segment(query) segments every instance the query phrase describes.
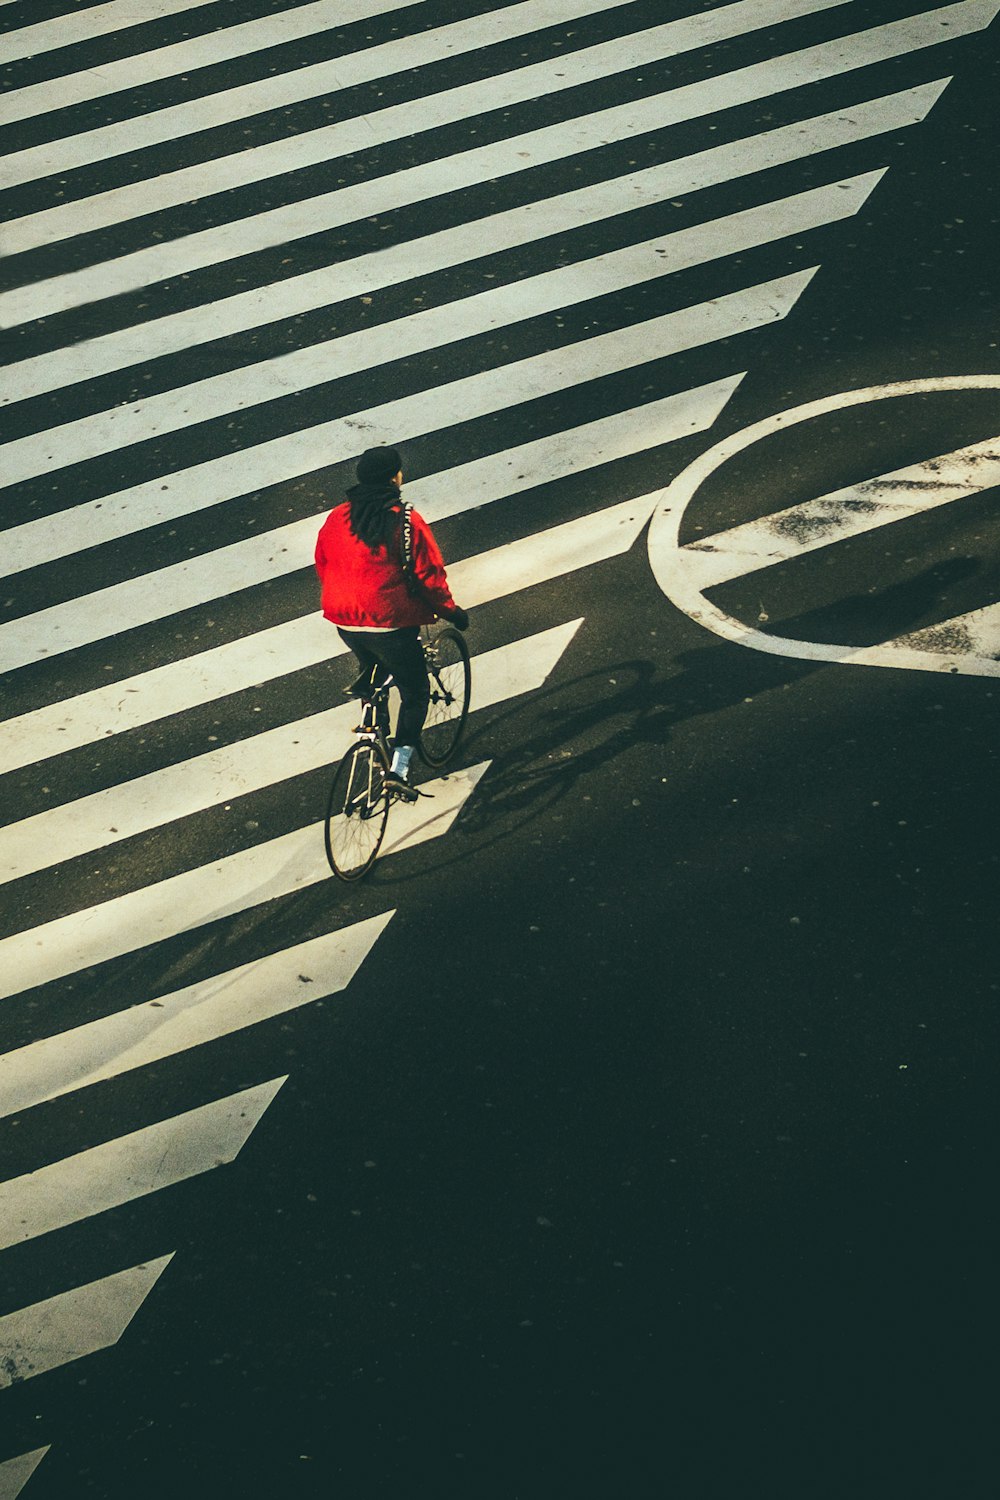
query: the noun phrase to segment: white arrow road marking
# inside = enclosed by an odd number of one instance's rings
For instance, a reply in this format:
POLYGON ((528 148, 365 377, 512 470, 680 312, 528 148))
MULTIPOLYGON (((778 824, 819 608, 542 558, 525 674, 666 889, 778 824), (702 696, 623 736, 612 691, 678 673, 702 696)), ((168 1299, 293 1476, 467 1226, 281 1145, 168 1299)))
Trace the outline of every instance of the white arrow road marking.
MULTIPOLYGON (((330 877, 324 854, 321 824, 316 824, 95 906, 0 940, 0 997, 16 993, 293 892, 330 877)), ((488 762, 453 773, 423 787, 435 800, 418 802, 402 823, 408 847, 446 834, 488 766, 488 762)), ((524 647, 524 673, 516 677, 519 693, 535 689, 546 680, 583 621, 579 619, 518 643, 524 647)), ((507 691, 509 662, 502 651, 480 657, 473 683, 473 708, 490 707, 491 693, 507 691), (482 665, 492 654, 497 672, 493 677, 482 665)))
MULTIPOLYGON (((357 703, 347 702, 191 759, 182 761, 0 828, 0 882, 15 879, 274 784, 336 762, 347 751, 358 716, 357 703)), ((541 685, 555 665, 581 622, 576 621, 477 656, 472 662, 476 707, 488 706, 541 685)), ((605 548, 621 543, 625 551, 650 515, 638 504, 616 518, 611 538, 601 538, 605 548)), ((526 545, 520 545, 521 568, 510 564, 510 587, 530 559, 526 545)), ((556 575, 560 576, 569 551, 563 550, 556 575)), ((590 544, 585 532, 580 539, 584 548, 590 544)), ((465 593, 475 603, 472 589, 465 593)))
POLYGON ((49 1450, 49 1445, 0 1463, 0 1500, 17 1500, 25 1485, 49 1450))
MULTIPOLYGON (((632 0, 528 0, 519 4, 232 88, 15 153, 6 160, 0 182, 7 186, 75 168, 236 121, 249 121, 254 115, 309 100, 338 95, 352 87, 515 38, 551 26, 628 4, 632 0)), ((324 0, 324 4, 269 17, 222 32, 223 52, 218 32, 197 40, 202 53, 219 52, 225 62, 247 51, 270 47, 326 29, 339 30, 353 20, 387 12, 412 2, 401 0, 389 5, 373 0, 348 6, 343 0, 324 0)), ((164 76, 163 66, 180 73, 205 63, 176 67, 178 54, 194 46, 189 41, 126 60, 128 72, 142 69, 138 82, 164 76)), ((22 91, 62 109, 70 101, 49 84, 22 91)), ((93 97, 93 71, 68 80, 70 97, 78 92, 77 78, 82 78, 82 91, 93 97)), ((824 4, 807 2, 787 8, 800 13, 826 8, 824 4)), ((114 63, 100 69, 101 76, 123 66, 114 63)), ((14 104, 21 119, 23 103, 14 104)), ((8 112, 0 107, 0 124, 8 112)), ((825 0, 827 6, 846 0, 825 0)))
MULTIPOLYGON (((780 321, 792 307, 815 272, 815 267, 644 322, 477 374, 190 467, 6 531, 0 568, 8 574, 198 511, 353 457, 363 447, 382 442, 402 443, 412 435, 442 429, 543 396, 547 396, 619 371, 780 321)), ((871 172, 840 193, 844 217, 855 211, 882 174, 871 172)), ((839 206, 833 200, 828 210, 836 218, 839 206)))
POLYGON ((726 438, 702 454, 659 495, 649 535, 649 558, 657 583, 673 604, 718 636, 766 654, 837 663, 987 676, 1000 676, 996 632, 1000 611, 995 604, 874 646, 861 647, 806 641, 771 635, 730 616, 705 596, 704 590, 722 582, 930 508, 976 494, 1000 481, 1000 439, 992 438, 925 463, 911 466, 683 547, 678 538, 685 513, 704 482, 731 459, 771 434, 838 410, 923 393, 1000 389, 1000 375, 979 374, 906 381, 843 392, 776 414, 726 438), (846 513, 838 518, 835 507, 838 501, 846 513))
POLYGON ((0 296, 0 318, 10 326, 129 291, 194 270, 378 214, 567 157, 816 82, 947 40, 988 25, 1000 8, 1000 0, 963 0, 957 5, 822 44, 637 101, 432 162, 160 244, 0 296))
MULTIPOLYGON (((342 157, 528 101, 552 95, 759 28, 815 7, 790 0, 740 0, 734 5, 724 6, 433 94, 182 168, 8 221, 5 227, 5 253, 11 255, 314 166, 326 166, 342 157)), ((410 51, 420 46, 419 40, 407 38, 394 45, 399 67, 408 68, 410 51)), ((350 57, 339 58, 335 66, 349 84, 353 70, 350 57)), ((524 31, 523 19, 513 35, 524 31)), ((478 45, 470 35, 468 48, 478 45)), ((356 70, 364 78, 364 63, 356 70)))
POLYGON ((333 294, 339 302, 482 258, 483 246, 500 244, 509 249, 653 204, 920 122, 950 82, 947 78, 723 145, 464 224, 298 276, 22 360, 13 368, 9 401, 20 400, 176 352, 329 306, 333 294))
POLYGON ((148 1264, 138 1265, 16 1311, 0 1319, 0 1388, 5 1388, 116 1344, 173 1256, 169 1254, 148 1264))
POLYGON ((465 339, 506 328, 792 235, 803 233, 856 212, 879 177, 868 176, 797 194, 600 255, 377 326, 299 349, 253 366, 231 370, 123 407, 97 413, 7 443, 3 450, 3 483, 11 486, 67 466, 284 397, 406 357, 443 348, 465 339))
MULTIPOLYGON (((0 124, 6 124, 132 88, 275 47, 331 29, 408 6, 413 0, 319 0, 312 4, 190 38, 157 50, 145 51, 80 72, 13 91, 0 102, 0 124)), ((204 0, 192 0, 192 4, 202 4, 204 0)))
MULTIPOLYGON (((0 1115, 6 1116, 221 1038, 345 990, 395 913, 391 911, 290 947, 173 992, 29 1044, 0 1057, 0 1115)), ((316 828, 309 830, 314 841, 322 837, 316 828)))
POLYGON ((287 1077, 286 1075, 119 1137, 0 1184, 0 1250, 63 1228, 234 1161, 287 1077))
MULTIPOLYGON (((0 773, 106 734, 221 696, 329 658, 347 649, 317 614, 311 614, 71 699, 69 709, 56 703, 5 724, 0 751, 0 773)), ((154 621, 310 565, 317 533, 328 512, 324 511, 275 530, 30 615, 0 628, 0 671, 8 671, 154 621)), ((704 430, 713 423, 743 377, 742 373, 484 458, 407 485, 406 497, 426 519, 434 521, 704 430)), ((499 574, 494 592, 485 568, 503 559, 506 548, 489 551, 476 571, 477 603, 499 598, 507 591, 499 574)), ((604 525, 595 516, 595 545, 604 525)), ((543 534, 558 546, 558 529, 543 534)), ((467 579, 475 560, 461 563, 467 579)), ((546 570, 533 582, 554 576, 546 570)), ((544 546, 539 559, 554 549, 544 546)))

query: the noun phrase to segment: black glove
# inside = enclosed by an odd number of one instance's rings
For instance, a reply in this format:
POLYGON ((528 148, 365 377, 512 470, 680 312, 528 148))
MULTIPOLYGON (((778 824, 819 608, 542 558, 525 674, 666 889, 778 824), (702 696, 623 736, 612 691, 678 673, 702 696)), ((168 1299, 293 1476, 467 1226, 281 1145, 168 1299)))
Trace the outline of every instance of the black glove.
POLYGON ((450 623, 454 624, 460 631, 464 632, 468 629, 470 622, 470 618, 468 613, 456 605, 446 616, 450 623))

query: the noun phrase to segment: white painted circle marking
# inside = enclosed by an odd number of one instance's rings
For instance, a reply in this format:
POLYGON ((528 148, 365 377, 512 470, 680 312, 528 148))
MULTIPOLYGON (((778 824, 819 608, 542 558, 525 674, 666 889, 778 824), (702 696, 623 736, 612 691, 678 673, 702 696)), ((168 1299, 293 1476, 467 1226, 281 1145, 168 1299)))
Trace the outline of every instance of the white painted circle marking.
POLYGON ((913 395, 971 390, 1000 390, 1000 374, 969 375, 911 380, 841 392, 772 415, 722 440, 703 453, 666 487, 657 503, 649 532, 648 547, 651 568, 663 593, 688 616, 721 638, 766 654, 837 663, 1000 677, 1000 603, 961 618, 965 639, 960 649, 934 649, 932 631, 926 631, 927 645, 911 646, 909 637, 864 648, 777 637, 731 617, 704 596, 690 552, 681 546, 678 538, 685 513, 705 482, 731 459, 772 434, 823 415, 872 402, 913 395))

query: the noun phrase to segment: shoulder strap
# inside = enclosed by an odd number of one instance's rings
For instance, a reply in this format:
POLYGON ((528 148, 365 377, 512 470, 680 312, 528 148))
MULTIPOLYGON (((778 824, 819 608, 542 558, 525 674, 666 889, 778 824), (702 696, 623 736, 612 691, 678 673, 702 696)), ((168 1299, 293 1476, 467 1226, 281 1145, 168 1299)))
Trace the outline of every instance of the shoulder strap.
POLYGON ((420 593, 420 587, 414 572, 413 545, 412 507, 405 502, 401 502, 400 539, 402 569, 407 590, 411 594, 420 593))

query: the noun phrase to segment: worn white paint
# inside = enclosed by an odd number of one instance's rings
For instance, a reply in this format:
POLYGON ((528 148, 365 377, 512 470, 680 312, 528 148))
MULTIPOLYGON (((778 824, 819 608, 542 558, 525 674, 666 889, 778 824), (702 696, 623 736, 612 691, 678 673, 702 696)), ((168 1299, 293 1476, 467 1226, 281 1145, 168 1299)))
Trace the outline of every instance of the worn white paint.
POLYGON ((26 1484, 49 1450, 49 1446, 44 1446, 0 1463, 0 1500, 17 1500, 26 1484))
POLYGON ((507 249, 567 233, 606 219, 920 122, 950 82, 946 78, 706 150, 430 234, 310 272, 28 358, 12 367, 7 401, 21 400, 205 343, 317 310, 335 301, 342 302, 482 258, 485 247, 502 244, 507 249))
MULTIPOLYGON (((218 1039, 344 991, 394 915, 391 911, 268 955, 153 999, 131 1004, 114 1013, 36 1041, 0 1056, 0 1112, 4 1117, 218 1039)), ((323 833, 311 828, 310 838, 317 848, 323 833)))
POLYGON ((0 1318, 0 1389, 34 1377, 111 1346, 119 1340, 173 1256, 169 1254, 147 1264, 138 1265, 36 1303, 0 1318))
MULTIPOLYGON (((602 43, 387 108, 141 180, 9 221, 5 229, 8 255, 18 253, 316 165, 325 165, 338 158, 579 86, 759 28, 792 11, 812 8, 779 0, 740 0, 734 5, 720 7, 602 43)), ((504 10, 469 27, 465 51, 480 45, 475 38, 493 30, 502 37, 504 10)), ((409 67, 410 54, 423 55, 419 36, 386 45, 399 66, 409 67)), ((372 75, 349 55, 335 65, 346 86, 372 75)), ((512 32, 515 36, 535 25, 521 13, 512 32)), ((390 71, 389 55, 376 62, 378 72, 390 71)))
POLYGON ((704 483, 727 462, 772 434, 833 412, 885 400, 927 393, 1000 389, 1000 375, 979 374, 906 381, 842 392, 772 415, 722 440, 700 456, 660 494, 649 535, 649 560, 660 588, 677 607, 718 636, 758 651, 792 658, 855 665, 941 671, 962 675, 1000 676, 1000 664, 996 653, 998 610, 994 605, 876 645, 864 648, 791 639, 774 635, 733 617, 707 598, 704 590, 724 581, 892 522, 939 504, 952 503, 980 492, 1000 479, 1000 439, 993 439, 868 481, 777 514, 776 521, 792 521, 783 539, 766 540, 770 526, 768 518, 681 546, 678 538, 684 515, 704 483), (824 524, 824 536, 795 542, 795 512, 824 524))
MULTIPOLYGON (((336 762, 347 750, 358 715, 357 704, 348 702, 154 771, 0 828, 0 883, 13 880, 96 850, 336 762)), ((477 706, 484 707, 539 687, 555 666, 580 622, 521 639, 474 658, 473 667, 477 706)), ((595 550, 585 527, 570 541, 563 537, 553 544, 558 574, 574 563, 574 553, 591 559, 595 550)), ((613 535, 601 537, 603 556, 631 533, 633 539, 650 512, 636 505, 637 522, 617 521, 613 535)), ((523 587, 531 567, 530 550, 522 546, 514 560, 505 562, 511 587, 523 587)), ((466 596, 475 604, 474 590, 466 589, 466 596)))
POLYGON ((0 1184, 0 1250, 30 1240, 164 1189, 234 1161, 287 1077, 280 1077, 124 1135, 0 1184))
MULTIPOLYGON (((348 459, 376 443, 404 444, 410 437, 457 424, 626 369, 779 321, 785 316, 815 272, 815 267, 641 323, 640 328, 628 327, 407 396, 145 482, 51 516, 8 529, 3 535, 0 569, 9 574, 171 520, 348 459)), ((861 180, 860 192, 867 193, 881 174, 873 173, 861 180)), ((849 187, 840 196, 845 207, 854 200, 849 187)))
POLYGON ((552 161, 832 77, 983 27, 1000 8, 1000 0, 964 0, 957 5, 789 54, 638 101, 605 110, 310 199, 139 250, 123 257, 0 295, 0 318, 12 325, 123 292, 369 216, 552 161))

